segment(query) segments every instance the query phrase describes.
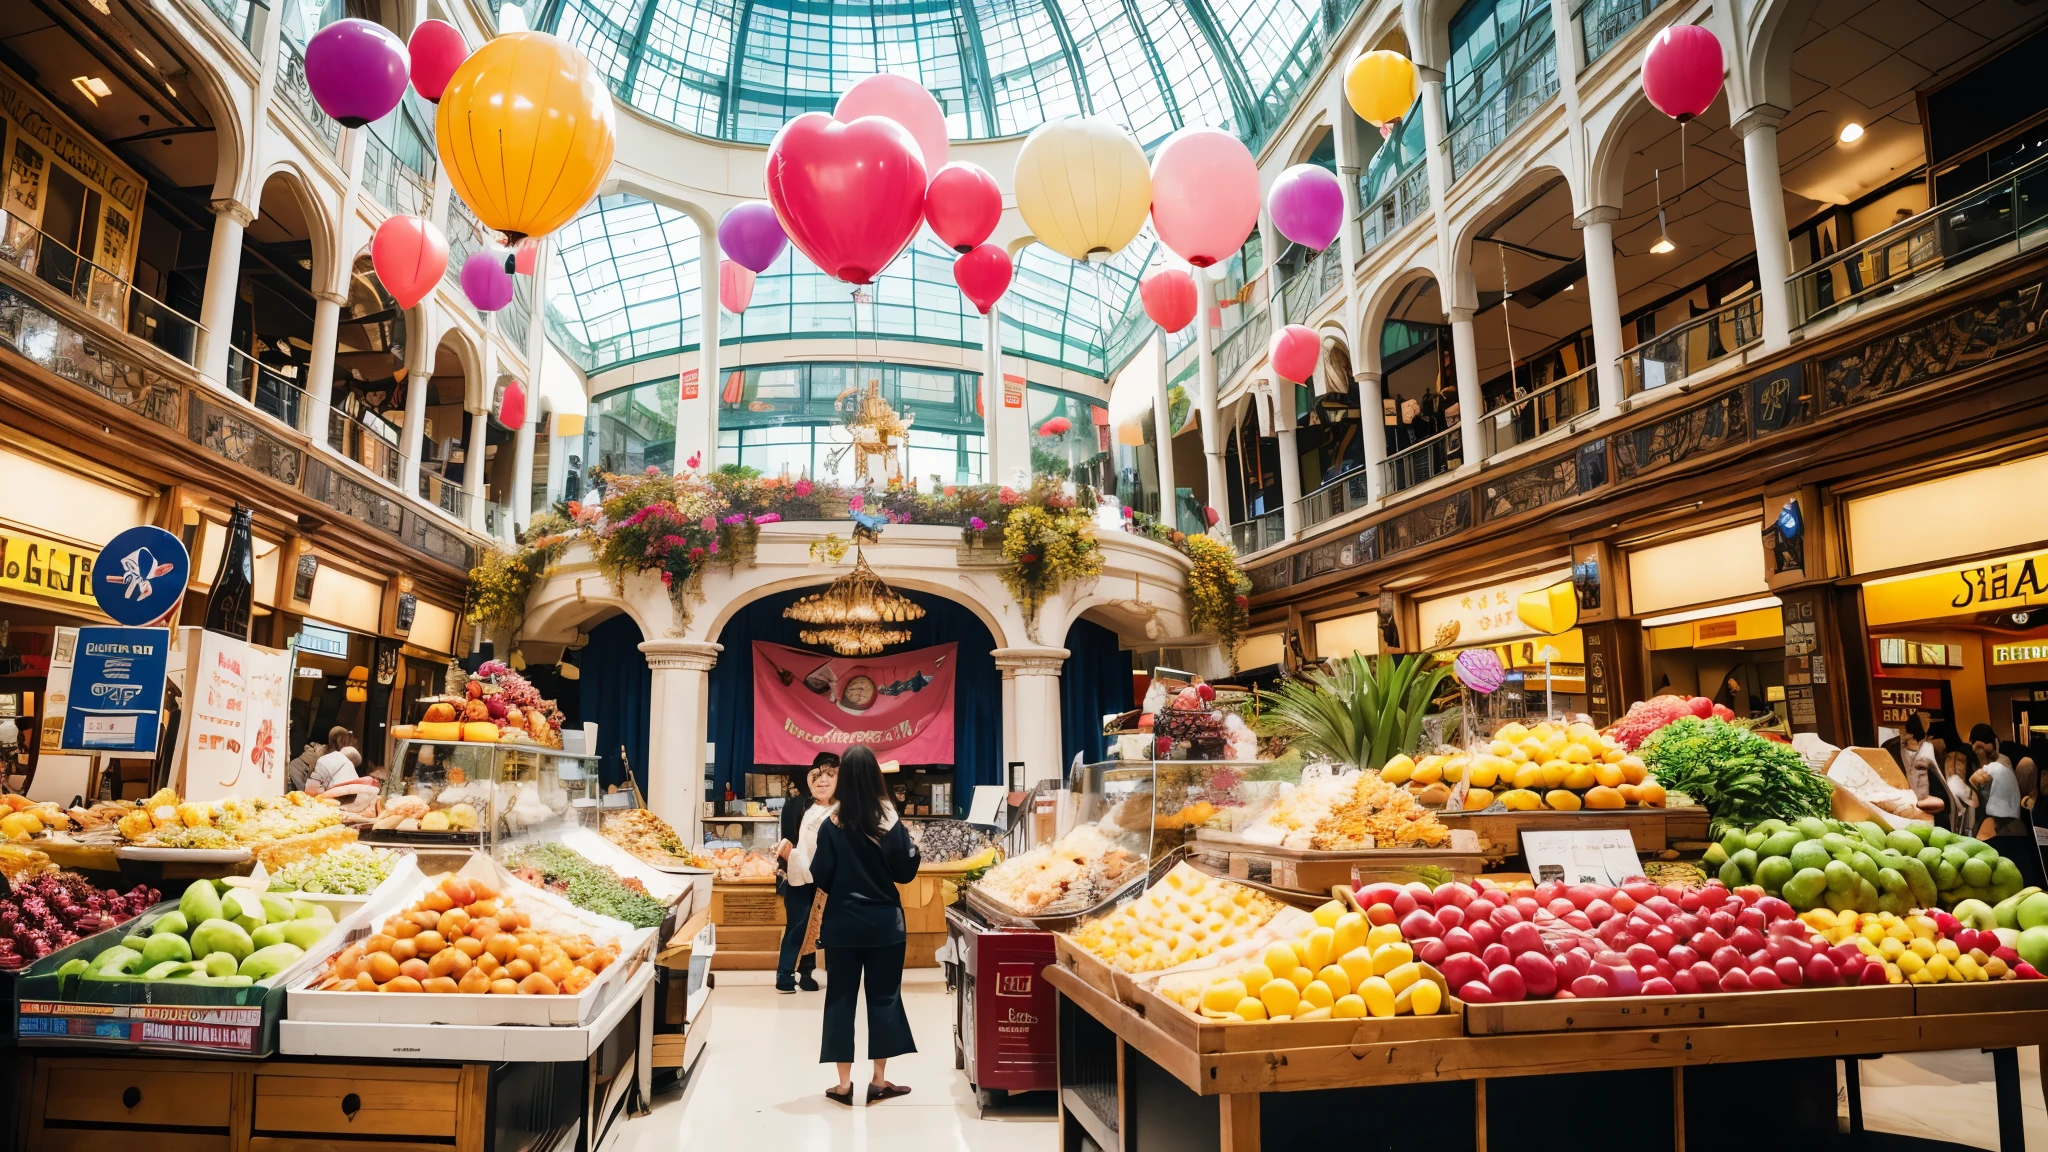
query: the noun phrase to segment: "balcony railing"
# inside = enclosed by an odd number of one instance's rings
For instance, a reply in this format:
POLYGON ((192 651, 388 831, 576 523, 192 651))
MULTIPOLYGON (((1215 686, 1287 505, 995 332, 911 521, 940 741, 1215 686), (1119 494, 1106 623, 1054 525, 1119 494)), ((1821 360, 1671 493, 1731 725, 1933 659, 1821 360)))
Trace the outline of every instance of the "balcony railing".
POLYGON ((1301 517, 1300 521, 1304 530, 1359 508, 1365 507, 1370 501, 1368 474, 1364 469, 1355 469, 1327 482, 1300 500, 1301 517))
POLYGON ((249 402, 258 410, 299 431, 305 431, 305 421, 311 410, 310 398, 297 383, 274 369, 261 364, 241 349, 229 347, 225 382, 227 388, 249 402))
POLYGON ((0 259, 34 276, 62 292, 104 322, 150 344, 189 364, 195 363, 197 337, 200 325, 112 272, 83 257, 63 243, 8 212, 0 211, 0 259))
POLYGON ((1585 63, 1589 66, 1645 18, 1658 6, 1658 0, 1586 0, 1575 11, 1580 26, 1585 63))
POLYGON ((1553 36, 1544 35, 1539 44, 1531 44, 1521 65, 1476 108, 1469 110, 1452 129, 1448 142, 1452 181, 1456 181, 1471 170, 1560 90, 1553 36))
POLYGON ((1482 425, 1489 432, 1489 456, 1534 439, 1589 413, 1598 408, 1597 365, 1562 378, 1487 410, 1482 425))
POLYGON ((1846 306, 1885 293, 1913 278, 2012 240, 2022 249, 2048 229, 2048 156, 2025 165, 1962 196, 1900 222, 1791 276, 1787 281, 1797 325, 1829 316, 1846 306))
POLYGON ((1270 313, 1268 308, 1261 307, 1227 336, 1216 348, 1219 383, 1225 383, 1231 380, 1237 371, 1263 351, 1270 335, 1270 313))
POLYGON ((338 408, 330 408, 328 414, 327 440, 329 447, 339 454, 352 460, 388 484, 398 486, 406 458, 398 447, 396 435, 387 422, 373 415, 366 418, 355 417, 338 408))
POLYGON ((431 177, 418 172, 401 160, 389 145, 366 131, 363 183, 377 201, 393 214, 429 216, 432 204, 433 190, 431 177))
POLYGON ((1428 164, 1417 163, 1376 201, 1364 209, 1361 215, 1362 251, 1370 252, 1428 209, 1429 205, 1428 164))
POLYGON ((471 494, 458 483, 424 467, 420 472, 418 487, 420 497, 435 505, 459 520, 467 523, 471 494))
POLYGON ((333 150, 338 147, 341 126, 321 110, 311 93, 306 74, 303 48, 286 35, 282 40, 282 52, 276 86, 278 97, 333 150))
POLYGON ((1240 556, 1277 546, 1285 541, 1284 513, 1277 509, 1244 522, 1232 524, 1230 528, 1232 544, 1240 556))
POLYGON ((1634 346, 1620 357, 1624 397, 1678 382, 1699 372, 1724 357, 1761 339, 1761 295, 1753 292, 1634 346))
POLYGON ((1382 464, 1382 491, 1389 494, 1405 490, 1458 468, 1464 461, 1461 430, 1454 427, 1432 436, 1388 457, 1382 464))
POLYGON ((1282 294, 1286 315, 1290 323, 1301 323, 1311 314, 1316 305, 1341 286, 1343 273, 1341 251, 1334 243, 1330 248, 1311 256, 1283 285, 1282 294))

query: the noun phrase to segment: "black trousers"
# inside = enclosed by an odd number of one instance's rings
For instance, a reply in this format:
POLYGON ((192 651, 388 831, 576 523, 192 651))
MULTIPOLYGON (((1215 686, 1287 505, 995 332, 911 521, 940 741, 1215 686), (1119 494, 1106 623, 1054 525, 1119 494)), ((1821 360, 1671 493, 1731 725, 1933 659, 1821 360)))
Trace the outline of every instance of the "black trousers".
POLYGON ((876 947, 831 947, 826 950, 827 981, 820 1063, 850 1063, 854 1062, 856 998, 864 982, 868 1008, 868 1060, 888 1059, 916 1051, 900 992, 906 944, 900 942, 876 947))
POLYGON ((805 952, 803 935, 809 923, 811 909, 816 891, 815 885, 790 885, 785 882, 779 885, 785 910, 786 925, 781 939, 777 971, 778 983, 792 983, 798 970, 808 974, 815 970, 816 951, 805 952))

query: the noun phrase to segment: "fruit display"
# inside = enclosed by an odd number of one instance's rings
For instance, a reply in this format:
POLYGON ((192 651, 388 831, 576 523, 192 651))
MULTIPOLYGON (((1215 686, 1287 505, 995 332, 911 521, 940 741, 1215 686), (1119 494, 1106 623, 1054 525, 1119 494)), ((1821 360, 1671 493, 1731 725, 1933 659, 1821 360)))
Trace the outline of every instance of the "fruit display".
POLYGON ((1704 697, 1686 697, 1671 695, 1662 695, 1634 703, 1622 718, 1607 730, 1610 737, 1626 750, 1635 751, 1653 733, 1675 721, 1688 718, 1734 720, 1733 711, 1704 697))
POLYGON ((1365 916, 1331 901, 1313 912, 1314 926, 1290 939, 1272 941, 1254 956, 1212 968, 1161 976, 1156 987, 1161 996, 1204 1018, 1226 1023, 1434 1015, 1444 1006, 1443 990, 1394 924, 1370 925, 1365 916))
POLYGON ((531 683, 503 662, 486 660, 475 673, 464 678, 453 664, 443 695, 425 699, 429 705, 420 723, 395 727, 392 731, 393 738, 486 743, 531 743, 561 749, 562 715, 555 702, 543 699, 531 683))
POLYGON ((1243 826, 1239 835, 1247 842, 1293 849, 1336 850, 1404 847, 1433 848, 1448 845, 1450 831, 1407 790, 1395 786, 1380 773, 1363 772, 1307 779, 1296 785, 1283 785, 1276 800, 1243 826))
POLYGON ((732 883, 767 883, 775 880, 776 860, 765 853, 738 847, 712 849, 705 865, 714 871, 719 882, 732 883))
POLYGON ((54 867, 48 854, 37 848, 23 844, 0 841, 0 880, 13 884, 38 876, 54 867))
POLYGON ((956 864, 972 860, 989 853, 995 848, 995 842, 987 833, 966 821, 950 819, 906 821, 906 830, 919 851, 924 864, 956 864))
POLYGON ((73 958, 57 970, 60 977, 74 976, 88 982, 160 981, 216 987, 244 987, 276 977, 296 963, 337 926, 325 906, 229 886, 226 881, 192 881, 175 908, 142 925, 147 934, 132 934, 90 958, 73 958))
POLYGON ((1024 916, 1041 916, 1080 912, 1102 901, 1140 873, 1148 864, 1147 855, 1130 850, 1095 824, 1082 824, 1054 842, 1003 860, 988 870, 974 886, 979 893, 1024 916))
POLYGON ((2004 902, 2021 893, 2022 879, 2018 867, 1987 843, 1922 822, 1889 831, 1873 821, 1853 823, 1808 816, 1791 823, 1773 818, 1747 828, 1727 826, 1701 861, 1731 888, 1753 883, 1802 912, 1823 907, 1831 911, 1888 912, 1900 916, 1914 908, 1956 908, 1962 901, 2004 902))
POLYGON ((710 862, 685 846, 673 828, 652 812, 641 807, 605 813, 601 822, 601 835, 646 863, 667 867, 681 866, 704 869, 711 868, 710 862))
POLYGON ((538 843, 518 846, 505 858, 505 864, 520 880, 555 892, 580 908, 643 928, 658 926, 667 914, 667 905, 647 892, 640 880, 621 877, 610 868, 594 862, 562 844, 538 843))
POLYGON ((1787 820, 1829 816, 1834 786, 1826 777, 1809 769, 1800 753, 1789 745, 1765 738, 1742 726, 1718 718, 1702 719, 1695 717, 1679 718, 1648 735, 1637 752, 1663 787, 1686 793, 1709 812, 1717 827, 1754 825, 1772 817, 1787 820))
POLYGON ((1467 784, 1462 810, 1478 812, 1497 801, 1511 811, 1557 810, 1564 811, 1620 809, 1633 806, 1662 807, 1666 790, 1650 778, 1646 765, 1615 740, 1588 724, 1545 721, 1529 727, 1514 721, 1501 726, 1483 747, 1473 751, 1446 750, 1414 760, 1398 755, 1380 771, 1390 783, 1405 785, 1423 803, 1441 807, 1452 798, 1454 784, 1467 784))
POLYGON ((166 788, 146 799, 118 821, 119 830, 128 842, 139 846, 197 849, 262 848, 340 825, 343 817, 337 804, 296 791, 281 796, 201 802, 181 801, 176 791, 166 788))
MULTIPOLYGON (((472 833, 478 831, 480 818, 475 804, 465 800, 455 800, 443 808, 435 809, 425 797, 405 794, 381 803, 372 827, 378 830, 472 833)), ((450 776, 458 774, 460 769, 450 768, 450 776)))
POLYGON ((1902 916, 1889 912, 1834 912, 1824 908, 1801 913, 1800 919, 1832 946, 1848 945, 1860 950, 1869 963, 1884 964, 1888 982, 1921 984, 2043 978, 2042 973, 2021 957, 2015 946, 2020 933, 2013 929, 1980 929, 1964 925, 1956 916, 1943 912, 1915 912, 1902 916))
POLYGON ((1125 972, 1154 972, 1184 964, 1245 942, 1280 911, 1281 904, 1245 886, 1209 876, 1184 863, 1175 866, 1143 895, 1106 915, 1080 926, 1072 935, 1078 945, 1125 972))
POLYGON ((33 862, 23 856, 20 868, 7 875, 7 894, 0 897, 0 969, 18 969, 94 933, 114 928, 153 906, 161 898, 156 889, 140 885, 125 893, 99 888, 77 874, 48 866, 47 856, 38 870, 28 871, 33 862))
POLYGON ((583 935, 565 935, 534 929, 528 916, 486 882, 450 874, 405 911, 386 920, 376 933, 339 951, 310 986, 315 991, 418 994, 579 995, 616 959, 615 945, 599 945, 583 935))
POLYGON ((400 855, 390 850, 357 843, 350 843, 287 864, 270 876, 269 890, 273 892, 298 892, 327 895, 368 895, 389 876, 397 863, 400 855))
POLYGON ((24 797, 9 793, 0 796, 0 839, 18 843, 27 841, 51 829, 65 829, 71 826, 71 819, 58 804, 46 802, 33 802, 24 797))

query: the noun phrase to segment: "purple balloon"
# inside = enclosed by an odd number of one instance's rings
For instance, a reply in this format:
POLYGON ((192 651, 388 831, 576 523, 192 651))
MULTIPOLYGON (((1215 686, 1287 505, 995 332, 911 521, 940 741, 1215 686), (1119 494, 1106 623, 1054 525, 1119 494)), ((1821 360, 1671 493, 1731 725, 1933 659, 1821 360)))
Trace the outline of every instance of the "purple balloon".
POLYGON ((401 100, 409 79, 409 58, 404 45, 394 33, 372 21, 348 17, 320 29, 308 42, 305 52, 305 68, 309 89, 323 111, 346 127, 358 128, 389 113, 401 100))
POLYGON ((721 248, 730 259, 757 274, 766 271, 782 252, 787 243, 787 236, 772 206, 764 201, 749 201, 736 206, 725 215, 718 225, 718 239, 721 248))
POLYGON ((466 297, 480 312, 489 313, 503 309, 513 298, 515 286, 513 276, 506 270, 505 252, 485 249, 470 254, 465 260, 460 275, 461 286, 466 297))
POLYGON ((1337 237, 1343 221, 1344 201, 1342 186, 1335 175, 1318 165, 1302 164, 1287 168, 1274 183, 1269 196, 1269 210, 1275 227, 1289 240, 1319 251, 1328 247, 1337 237))

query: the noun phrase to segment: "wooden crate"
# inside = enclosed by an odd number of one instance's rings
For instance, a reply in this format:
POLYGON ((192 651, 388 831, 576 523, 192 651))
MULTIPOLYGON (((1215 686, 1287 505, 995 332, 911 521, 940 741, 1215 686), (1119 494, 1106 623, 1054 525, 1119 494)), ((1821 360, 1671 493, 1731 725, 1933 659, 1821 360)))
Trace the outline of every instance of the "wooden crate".
POLYGON ((720 927, 781 925, 786 922, 782 898, 772 884, 734 884, 716 883, 712 888, 710 907, 710 920, 720 927))
MULTIPOLYGON (((1435 1015, 1313 1021, 1224 1023, 1197 1016, 1158 995, 1148 981, 1133 983, 1127 1005, 1166 1035, 1195 1052, 1267 1052, 1292 1048, 1356 1045, 1442 1039, 1464 1035, 1464 1005, 1445 990, 1443 1010, 1435 1015)), ((1444 989, 1442 976, 1428 969, 1430 978, 1444 989)))
POLYGON ((921 873, 909 883, 897 885, 904 912, 906 932, 911 933, 944 933, 946 929, 944 894, 944 877, 921 873))
MULTIPOLYGON (((696 938, 710 921, 710 910, 708 905, 690 916, 658 951, 655 960, 660 966, 687 972, 694 949, 696 938)), ((718 942, 723 943, 725 932, 718 933, 718 942)))
POLYGON ((1673 809, 1635 807, 1616 810, 1544 811, 1492 813, 1440 812, 1437 818, 1455 831, 1467 828, 1478 836, 1481 849, 1492 860, 1519 853, 1521 831, 1604 830, 1622 829, 1629 831, 1638 852, 1651 853, 1664 851, 1676 842, 1705 841, 1710 817, 1703 807, 1673 809))
POLYGON ((1442 849, 1379 848, 1344 851, 1317 851, 1250 844, 1235 836, 1205 829, 1198 832, 1192 852, 1228 878, 1296 891, 1326 894, 1334 887, 1412 878, 1416 869, 1429 866, 1445 869, 1460 878, 1477 878, 1486 864, 1478 836, 1469 830, 1453 828, 1450 845, 1442 849))
POLYGON ((1464 1014, 1465 1032, 1472 1036, 1551 1032, 1577 1032, 1643 1028, 1666 1029, 1716 1025, 1740 1025, 1898 1018, 1913 1013, 1914 987, 1902 984, 1863 987, 1782 989, 1756 992, 1529 1001, 1503 1004, 1466 1004, 1464 1014))
POLYGON ((905 968, 930 968, 939 965, 935 954, 946 943, 946 933, 942 930, 935 932, 910 932, 906 934, 905 968))
POLYGON ((1054 933, 1055 965, 1073 973, 1091 987, 1112 999, 1128 1003, 1135 997, 1135 983, 1130 975, 1108 964, 1063 933, 1054 933))
POLYGON ((456 1089, 460 1069, 437 1067, 375 1069, 343 1066, 321 1075, 258 1072, 255 1078, 255 1132, 322 1133, 357 1139, 368 1136, 454 1142, 459 1122, 456 1089))
POLYGON ((2048 980, 2025 980, 2007 979, 1996 981, 1911 985, 1914 995, 1914 1011, 1916 1015, 1937 1015, 1990 1012, 2037 1011, 2048 1010, 2048 980))

